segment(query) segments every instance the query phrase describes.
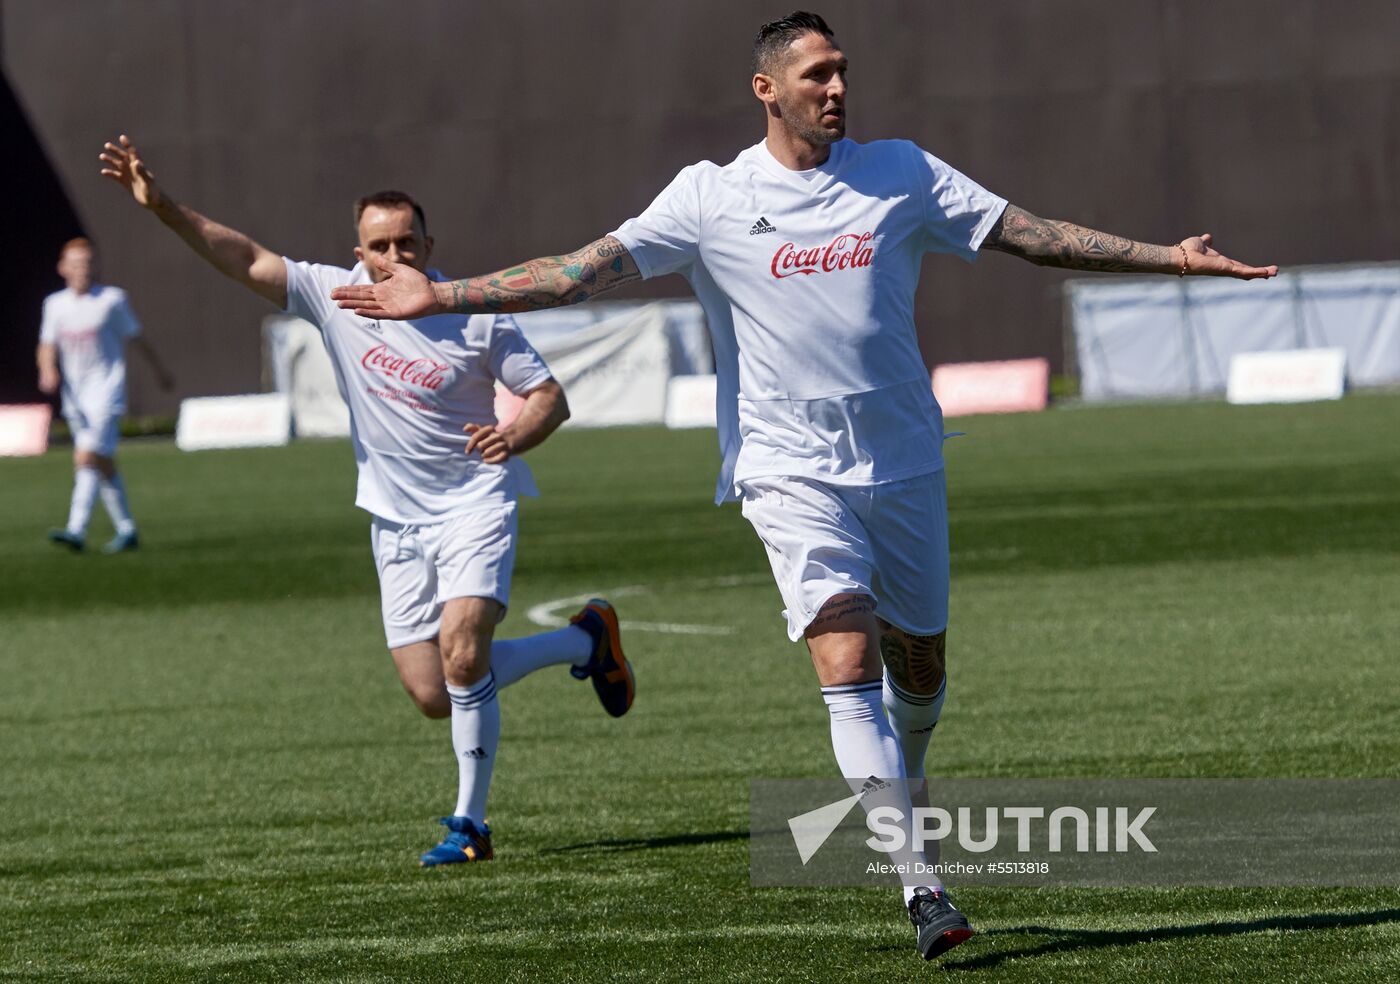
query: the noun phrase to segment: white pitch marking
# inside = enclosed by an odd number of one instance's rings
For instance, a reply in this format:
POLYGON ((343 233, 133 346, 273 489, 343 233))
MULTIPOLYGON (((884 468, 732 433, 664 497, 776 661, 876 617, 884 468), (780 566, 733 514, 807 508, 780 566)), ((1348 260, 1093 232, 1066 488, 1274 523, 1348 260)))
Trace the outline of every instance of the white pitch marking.
MULTIPOLYGON (((600 595, 595 592, 551 600, 530 607, 526 614, 530 622, 543 627, 558 628, 569 624, 568 617, 557 613, 557 609, 579 606, 600 595)), ((677 623, 645 622, 626 620, 621 623, 630 630, 693 635, 729 635, 735 632, 733 627, 677 623)), ((732 575, 689 582, 690 588, 731 587, 767 581, 767 577, 759 575, 732 575)), ((601 596, 617 598, 647 593, 651 590, 647 585, 627 585, 601 592, 601 596)))

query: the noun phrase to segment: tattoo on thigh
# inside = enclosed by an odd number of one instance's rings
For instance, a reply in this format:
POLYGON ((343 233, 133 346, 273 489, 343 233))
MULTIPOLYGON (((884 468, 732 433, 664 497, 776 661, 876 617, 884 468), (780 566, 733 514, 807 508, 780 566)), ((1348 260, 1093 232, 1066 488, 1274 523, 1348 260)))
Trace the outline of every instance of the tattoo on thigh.
POLYGON ((881 656, 893 682, 902 689, 914 694, 933 694, 941 684, 945 673, 945 652, 946 630, 935 635, 925 636, 912 635, 892 627, 883 632, 880 639, 881 656))
POLYGON ((808 633, 823 631, 835 623, 850 616, 864 614, 873 612, 873 605, 869 598, 862 596, 853 596, 826 605, 808 627, 808 633))

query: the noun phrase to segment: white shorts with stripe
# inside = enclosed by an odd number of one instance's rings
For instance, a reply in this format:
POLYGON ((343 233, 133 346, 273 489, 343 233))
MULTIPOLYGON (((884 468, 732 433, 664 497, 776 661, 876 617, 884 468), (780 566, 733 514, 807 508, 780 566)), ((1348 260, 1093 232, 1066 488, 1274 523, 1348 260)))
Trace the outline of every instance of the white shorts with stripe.
POLYGON ((399 524, 375 516, 371 528, 372 545, 380 581, 383 621, 388 648, 393 649, 437 637, 445 603, 453 598, 476 597, 496 599, 504 609, 508 602, 518 525, 515 502, 490 504, 433 524, 399 524))
POLYGON ((790 639, 798 640, 824 604, 837 594, 865 594, 874 598, 878 617, 911 634, 932 635, 945 630, 948 618, 949 556, 945 475, 940 471, 902 481, 869 486, 840 486, 797 477, 758 478, 741 483, 742 511, 763 541, 784 605, 790 639))

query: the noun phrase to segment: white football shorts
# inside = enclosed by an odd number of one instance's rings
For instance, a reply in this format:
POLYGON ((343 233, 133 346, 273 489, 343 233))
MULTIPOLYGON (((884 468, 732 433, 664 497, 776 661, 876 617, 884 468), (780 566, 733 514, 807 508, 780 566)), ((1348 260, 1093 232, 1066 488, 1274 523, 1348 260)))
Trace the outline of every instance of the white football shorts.
POLYGON ((399 524, 374 516, 371 528, 372 545, 380 581, 383 621, 388 648, 393 649, 437 637, 445 603, 453 598, 476 597, 492 598, 502 604, 502 615, 508 602, 518 525, 515 502, 491 504, 432 524, 399 524))
POLYGON ((119 436, 119 415, 110 414, 98 415, 85 413, 77 406, 64 407, 63 415, 69 426, 76 449, 109 458, 115 454, 119 436))
POLYGON ((948 618, 949 556, 945 474, 941 470, 911 479, 879 485, 839 486, 799 477, 760 478, 741 482, 743 515, 751 522, 764 544, 784 605, 790 639, 797 642, 826 601, 838 594, 867 594, 875 600, 878 617, 912 634, 931 635, 945 630, 948 618))

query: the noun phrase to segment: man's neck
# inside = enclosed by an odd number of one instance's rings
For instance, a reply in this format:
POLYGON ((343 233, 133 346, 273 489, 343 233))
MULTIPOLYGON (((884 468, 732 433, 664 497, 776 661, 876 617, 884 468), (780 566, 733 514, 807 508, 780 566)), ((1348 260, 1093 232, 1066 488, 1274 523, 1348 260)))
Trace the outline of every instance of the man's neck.
POLYGON ((774 125, 771 121, 765 143, 770 154, 782 165, 790 170, 799 171, 808 170, 819 166, 827 161, 831 152, 831 144, 814 144, 793 134, 779 125, 774 125))

